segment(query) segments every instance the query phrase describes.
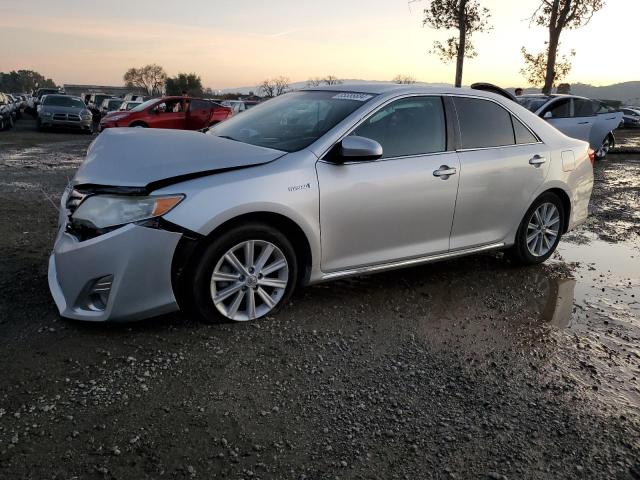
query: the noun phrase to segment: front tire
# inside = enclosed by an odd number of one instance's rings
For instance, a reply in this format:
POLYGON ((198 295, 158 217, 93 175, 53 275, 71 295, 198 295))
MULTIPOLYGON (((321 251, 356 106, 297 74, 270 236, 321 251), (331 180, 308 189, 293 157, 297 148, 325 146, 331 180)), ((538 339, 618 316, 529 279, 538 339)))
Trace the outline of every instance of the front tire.
POLYGON ((193 304, 198 315, 208 322, 243 321, 253 320, 276 313, 289 299, 296 285, 298 270, 295 252, 289 240, 279 231, 267 225, 259 223, 252 223, 231 229, 223 234, 206 248, 197 261, 192 282, 193 304))
POLYGON ((555 251, 562 235, 565 222, 565 213, 563 204, 559 197, 551 192, 547 192, 536 199, 526 213, 517 231, 515 243, 506 253, 508 258, 514 263, 521 265, 532 265, 541 263, 547 260, 555 251))

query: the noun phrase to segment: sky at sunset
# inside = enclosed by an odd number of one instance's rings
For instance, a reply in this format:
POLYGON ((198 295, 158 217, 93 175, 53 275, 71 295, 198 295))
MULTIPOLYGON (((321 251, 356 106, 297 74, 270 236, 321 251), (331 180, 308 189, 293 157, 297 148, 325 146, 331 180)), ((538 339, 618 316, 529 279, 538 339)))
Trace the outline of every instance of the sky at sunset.
MULTIPOLYGON (((185 0, 181 2, 158 0, 103 1, 83 0, 0 0, 0 71, 34 69, 60 83, 122 84, 122 74, 131 66, 158 63, 171 75, 181 72, 197 72, 204 85, 216 89, 255 85, 267 77, 285 75, 293 82, 330 74, 343 78, 389 80, 399 73, 427 82, 453 82, 454 65, 445 65, 429 52, 433 41, 447 36, 422 26, 422 12, 427 2, 400 0, 273 0, 269 1, 235 0, 185 0)), ((602 85, 640 79, 640 63, 630 51, 631 32, 637 32, 640 18, 640 0, 606 0, 607 6, 585 28, 562 33, 562 50, 577 49, 568 81, 602 85)), ((546 34, 544 29, 529 25, 528 19, 540 0, 482 0, 482 4, 491 10, 493 31, 473 37, 479 56, 465 62, 464 83, 487 81, 505 86, 525 85, 519 71, 523 64, 520 49, 523 45, 532 51, 542 50, 546 34)))

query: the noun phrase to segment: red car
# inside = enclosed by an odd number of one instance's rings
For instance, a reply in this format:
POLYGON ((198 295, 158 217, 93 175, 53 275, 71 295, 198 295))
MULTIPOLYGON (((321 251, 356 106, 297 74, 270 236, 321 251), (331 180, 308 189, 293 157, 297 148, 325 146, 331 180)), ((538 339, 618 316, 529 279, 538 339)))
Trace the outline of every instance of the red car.
POLYGON ((197 130, 204 128, 224 120, 232 115, 232 109, 207 100, 180 96, 150 99, 129 111, 117 111, 111 112, 102 118, 100 122, 100 130, 115 127, 140 127, 197 130))

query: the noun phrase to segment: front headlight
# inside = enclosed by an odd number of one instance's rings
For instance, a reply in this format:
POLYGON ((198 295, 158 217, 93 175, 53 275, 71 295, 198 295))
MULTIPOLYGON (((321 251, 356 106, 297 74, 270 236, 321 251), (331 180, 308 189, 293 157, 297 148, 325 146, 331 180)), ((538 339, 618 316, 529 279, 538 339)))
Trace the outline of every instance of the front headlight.
POLYGON ((42 114, 44 117, 51 117, 52 115, 52 113, 47 111, 42 112, 42 114))
POLYGON ((81 114, 81 118, 87 120, 92 118, 92 116, 91 112, 87 111, 83 111, 81 114))
POLYGON ((84 200, 73 214, 71 219, 99 229, 131 223, 161 216, 167 213, 184 199, 184 195, 154 196, 94 195, 84 200))
POLYGON ((116 121, 120 120, 128 116, 128 114, 116 114, 108 117, 109 120, 116 121))

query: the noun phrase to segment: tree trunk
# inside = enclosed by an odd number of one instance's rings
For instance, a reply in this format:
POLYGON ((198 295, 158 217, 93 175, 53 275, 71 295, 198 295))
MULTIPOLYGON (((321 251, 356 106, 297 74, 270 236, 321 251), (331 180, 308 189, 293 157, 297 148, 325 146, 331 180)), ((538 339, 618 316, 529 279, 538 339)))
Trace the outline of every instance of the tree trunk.
POLYGON ((465 12, 467 0, 460 0, 458 14, 459 37, 458 44, 457 60, 456 65, 455 87, 460 88, 462 84, 463 67, 466 44, 466 29, 465 12))
POLYGON ((562 28, 558 23, 558 16, 560 12, 560 0, 553 0, 553 4, 551 6, 551 10, 549 22, 549 40, 547 56, 547 65, 544 85, 542 91, 545 94, 550 94, 555 78, 555 67, 559 38, 562 28))
POLYGON ((550 26, 549 33, 550 31, 549 39, 547 63, 545 81, 542 92, 547 95, 551 93, 555 78, 555 67, 560 33, 560 29, 555 29, 550 26))

